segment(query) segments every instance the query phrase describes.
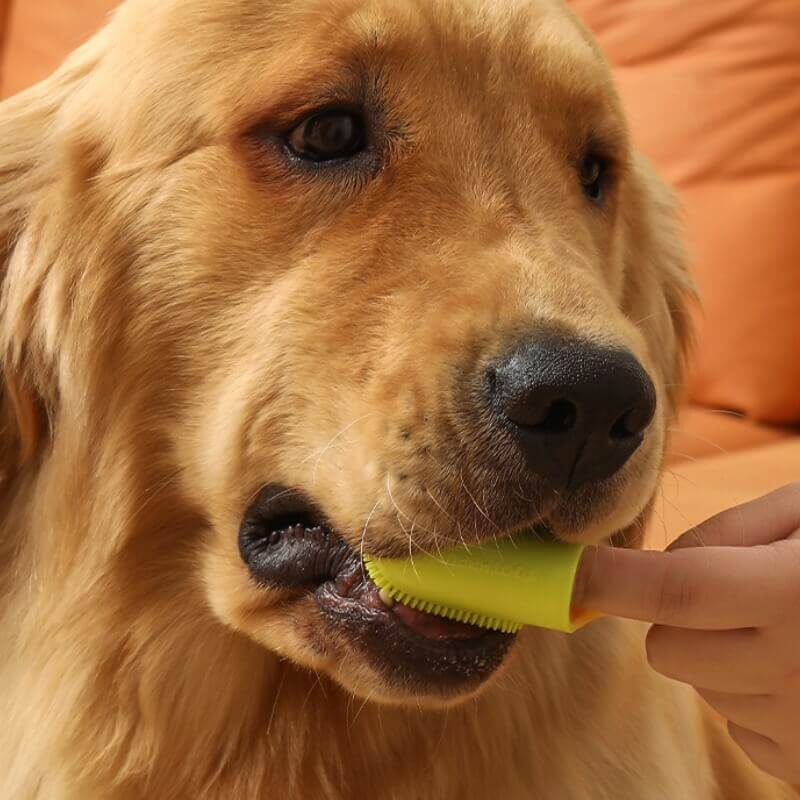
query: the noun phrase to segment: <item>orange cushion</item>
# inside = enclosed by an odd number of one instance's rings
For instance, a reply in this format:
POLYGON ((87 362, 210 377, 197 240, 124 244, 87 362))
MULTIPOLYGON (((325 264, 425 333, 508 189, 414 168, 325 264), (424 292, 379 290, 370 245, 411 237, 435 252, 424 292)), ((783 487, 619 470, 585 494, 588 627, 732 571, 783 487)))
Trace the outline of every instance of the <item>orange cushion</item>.
POLYGON ((101 26, 111 10, 119 4, 119 0, 0 0, 0 10, 4 2, 9 2, 11 7, 8 21, 7 40, 0 72, 0 97, 6 97, 42 79, 55 69, 67 55, 101 26))
POLYGON ((671 426, 666 452, 666 460, 668 465, 732 452, 778 442, 800 434, 800 428, 778 427, 753 421, 733 412, 690 406, 681 410, 677 421, 671 426))
POLYGON ((699 404, 739 410, 756 419, 775 422, 800 421, 800 223, 800 3, 795 0, 728 0, 719 3, 685 0, 570 0, 572 7, 596 33, 614 68, 622 97, 630 117, 636 145, 653 159, 662 174, 677 188, 685 209, 695 277, 701 292, 705 315, 699 318, 700 337, 689 388, 691 399, 699 404))
POLYGON ((785 484, 800 480, 800 436, 795 436, 776 444, 709 458, 694 462, 685 462, 671 468, 664 476, 648 537, 648 546, 663 548, 681 533, 722 510, 755 498, 785 484))
POLYGON ((9 7, 8 0, 0 0, 0 82, 2 79, 2 55, 4 50, 5 40, 5 35, 7 27, 7 17, 9 13, 9 7))

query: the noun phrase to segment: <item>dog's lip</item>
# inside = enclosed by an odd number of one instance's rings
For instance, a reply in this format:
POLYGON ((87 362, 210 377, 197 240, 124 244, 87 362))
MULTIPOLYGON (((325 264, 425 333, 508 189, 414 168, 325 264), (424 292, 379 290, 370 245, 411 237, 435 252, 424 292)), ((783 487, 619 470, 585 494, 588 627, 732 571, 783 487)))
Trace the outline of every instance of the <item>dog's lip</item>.
POLYGON ((467 625, 397 605, 389 608, 383 604, 376 586, 370 582, 366 583, 365 597, 357 599, 342 595, 336 590, 336 580, 328 580, 317 587, 313 594, 322 616, 334 625, 335 630, 346 635, 349 647, 355 647, 375 669, 391 682, 397 681, 407 691, 440 694, 474 689, 485 681, 502 663, 517 635, 467 625))
POLYGON ((244 536, 239 544, 245 559, 260 583, 296 588, 304 593, 309 589, 320 599, 321 588, 328 606, 337 602, 344 608, 360 605, 374 614, 384 614, 387 623, 404 625, 423 638, 437 640, 478 638, 486 633, 485 629, 418 610, 386 598, 369 576, 361 559, 330 527, 308 517, 305 524, 296 521, 288 522, 284 514, 275 529, 269 519, 253 538, 251 525, 243 525, 244 536))
POLYGON ((385 615, 387 624, 401 624, 417 635, 429 640, 445 642, 479 638, 487 634, 487 629, 472 624, 461 622, 416 609, 399 602, 388 600, 368 575, 362 564, 356 569, 345 570, 334 578, 321 584, 315 592, 318 601, 322 601, 329 605, 337 602, 345 606, 349 603, 358 603, 376 614, 385 615))
POLYGON ((500 665, 515 636, 451 620, 384 600, 375 584, 369 577, 359 554, 339 536, 314 504, 304 499, 301 493, 270 485, 263 490, 249 508, 240 527, 239 546, 241 556, 256 583, 273 588, 283 588, 303 598, 313 597, 322 617, 323 628, 330 625, 331 644, 345 636, 351 648, 356 649, 379 671, 408 688, 416 686, 422 691, 463 691, 464 687, 479 685, 500 665))

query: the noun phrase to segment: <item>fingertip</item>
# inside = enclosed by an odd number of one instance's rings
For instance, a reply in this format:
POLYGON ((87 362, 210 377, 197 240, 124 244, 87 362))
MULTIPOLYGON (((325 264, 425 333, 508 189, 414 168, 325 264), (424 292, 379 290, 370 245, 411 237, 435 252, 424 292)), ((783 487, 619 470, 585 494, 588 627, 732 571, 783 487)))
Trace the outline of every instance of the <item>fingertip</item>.
POLYGON ((658 573, 662 571, 664 554, 660 553, 600 545, 586 548, 578 568, 573 595, 573 607, 585 608, 604 613, 636 619, 652 620, 648 606, 651 585, 658 573))

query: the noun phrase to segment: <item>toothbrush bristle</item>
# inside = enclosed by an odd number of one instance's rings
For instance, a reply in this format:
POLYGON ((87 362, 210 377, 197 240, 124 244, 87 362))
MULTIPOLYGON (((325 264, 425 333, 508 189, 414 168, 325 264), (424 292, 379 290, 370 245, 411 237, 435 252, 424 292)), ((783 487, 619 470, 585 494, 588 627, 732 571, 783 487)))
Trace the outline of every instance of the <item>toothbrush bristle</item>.
POLYGON ((423 612, 457 621, 507 633, 515 633, 521 629, 522 625, 509 620, 488 616, 478 612, 466 610, 428 601, 399 590, 390 583, 385 580, 379 567, 372 559, 365 558, 364 562, 369 577, 380 589, 388 594, 392 599, 401 604, 423 612))

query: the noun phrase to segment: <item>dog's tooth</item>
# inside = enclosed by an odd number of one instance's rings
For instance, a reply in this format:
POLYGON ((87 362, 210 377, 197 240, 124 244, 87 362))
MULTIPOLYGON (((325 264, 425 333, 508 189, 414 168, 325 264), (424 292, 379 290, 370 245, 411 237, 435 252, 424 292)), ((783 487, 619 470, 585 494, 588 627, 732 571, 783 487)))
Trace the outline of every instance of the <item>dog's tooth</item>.
POLYGON ((379 596, 383 604, 390 608, 395 604, 395 600, 388 591, 384 588, 382 588, 379 593, 379 596))

